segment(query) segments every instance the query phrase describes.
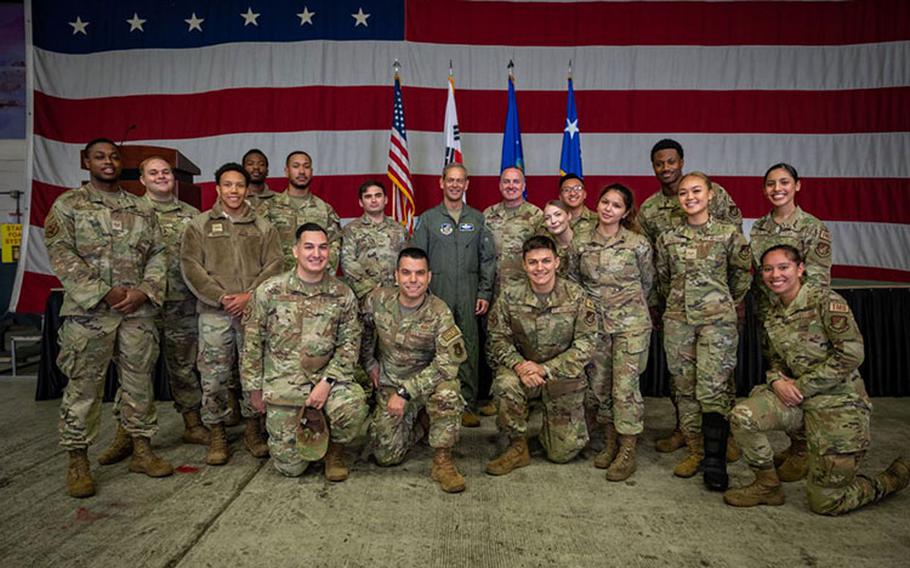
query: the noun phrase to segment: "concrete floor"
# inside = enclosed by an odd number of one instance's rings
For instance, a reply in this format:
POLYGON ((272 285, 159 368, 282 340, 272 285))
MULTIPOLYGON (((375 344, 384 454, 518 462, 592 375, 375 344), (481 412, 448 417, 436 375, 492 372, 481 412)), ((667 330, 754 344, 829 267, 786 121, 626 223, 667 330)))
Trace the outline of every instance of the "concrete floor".
MULTIPOLYGON (((352 477, 343 484, 328 484, 317 467, 299 479, 284 479, 268 464, 238 450, 227 467, 207 468, 202 447, 178 445, 181 425, 169 402, 160 405, 161 430, 154 445, 183 472, 158 481, 128 472, 126 462, 101 468, 94 461, 113 433, 110 405, 105 405, 102 439, 89 451, 99 494, 83 501, 67 497, 63 488, 67 457, 58 445, 56 430, 58 401, 33 402, 34 379, 0 378, 0 533, 0 566, 19 566, 365 566, 373 567, 446 566, 497 567, 534 566, 910 566, 910 491, 842 518, 823 518, 807 512, 803 482, 787 484, 785 506, 737 510, 723 505, 720 495, 705 491, 699 478, 679 480, 670 473, 678 456, 657 455, 652 441, 672 424, 671 406, 666 400, 649 399, 638 473, 625 483, 611 484, 585 459, 561 466, 548 463, 535 451, 530 466, 499 479, 483 474, 484 463, 496 451, 493 418, 486 418, 481 429, 464 431, 457 453, 459 467, 467 475, 468 491, 459 495, 444 495, 429 477, 430 449, 418 447, 402 467, 383 469, 360 459, 353 464, 352 477)), ((874 446, 865 463, 869 472, 883 469, 899 452, 908 450, 910 399, 875 399, 874 446)), ((741 461, 730 468, 736 485, 751 479, 741 461)))

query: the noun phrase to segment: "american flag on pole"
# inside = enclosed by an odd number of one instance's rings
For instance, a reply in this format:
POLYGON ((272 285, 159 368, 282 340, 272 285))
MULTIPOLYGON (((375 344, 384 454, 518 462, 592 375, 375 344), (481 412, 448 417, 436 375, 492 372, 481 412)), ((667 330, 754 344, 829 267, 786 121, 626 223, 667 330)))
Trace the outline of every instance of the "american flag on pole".
POLYGON ((444 138, 445 150, 444 165, 452 163, 463 163, 463 157, 461 147, 461 140, 455 98, 455 88, 453 71, 451 63, 449 69, 448 86, 444 124, 444 138))
POLYGON ((48 290, 57 285, 43 243, 44 218, 55 197, 85 179, 78 162, 80 148, 95 135, 119 138, 133 125, 130 142, 177 148, 203 169, 203 207, 214 202, 213 170, 254 147, 263 149, 275 165, 267 182, 274 188, 286 187, 279 163, 291 149, 305 149, 314 157, 315 177, 311 187, 347 220, 360 215, 355 188, 367 178, 386 175, 389 152, 389 63, 398 58, 408 68, 408 147, 416 213, 439 202, 439 138, 446 105, 446 71, 450 60, 458 62, 461 143, 472 175, 469 205, 481 209, 498 201, 499 158, 505 116, 503 68, 511 58, 521 70, 522 136, 532 201, 539 206, 555 196, 566 104, 565 64, 571 59, 577 113, 585 118, 585 180, 595 190, 615 180, 633 188, 639 203, 659 189, 649 162, 649 149, 659 138, 675 138, 685 147, 685 169, 706 171, 729 191, 750 223, 770 210, 761 185, 765 169, 780 160, 794 164, 802 176, 799 206, 826 221, 833 235, 834 276, 910 281, 910 2, 895 0, 756 2, 671 1, 648 2, 345 0, 194 0, 180 1, 27 0, 29 108, 27 172, 28 224, 23 230, 22 259, 12 302, 18 311, 42 311, 48 290))
POLYGON ((404 226, 410 233, 414 227, 415 208, 414 191, 410 173, 410 166, 404 108, 397 60, 394 80, 393 115, 388 158, 388 175, 393 185, 393 218, 404 226))

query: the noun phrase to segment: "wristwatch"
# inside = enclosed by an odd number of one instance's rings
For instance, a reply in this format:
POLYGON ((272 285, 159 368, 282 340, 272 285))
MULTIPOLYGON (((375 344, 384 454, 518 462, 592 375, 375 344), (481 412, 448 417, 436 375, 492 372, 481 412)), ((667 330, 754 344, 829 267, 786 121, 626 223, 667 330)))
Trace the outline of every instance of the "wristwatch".
POLYGON ((401 386, 396 389, 396 394, 407 401, 411 401, 411 396, 409 392, 407 391, 405 387, 401 386))
POLYGON ((329 387, 333 387, 337 381, 338 380, 332 377, 326 376, 322 378, 324 379, 323 380, 331 386, 329 387))

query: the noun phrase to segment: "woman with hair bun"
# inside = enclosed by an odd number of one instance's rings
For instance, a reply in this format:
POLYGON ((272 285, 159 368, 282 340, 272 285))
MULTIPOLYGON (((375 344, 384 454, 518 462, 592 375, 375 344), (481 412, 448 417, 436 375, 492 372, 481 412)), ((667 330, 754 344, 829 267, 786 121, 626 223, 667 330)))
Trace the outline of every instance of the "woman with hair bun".
POLYGON ((858 370, 864 358, 863 340, 850 309, 843 297, 828 288, 801 282, 807 268, 799 250, 791 245, 774 245, 761 256, 761 278, 774 295, 765 322, 769 341, 770 365, 766 384, 757 386, 748 399, 736 405, 730 415, 732 430, 755 477, 752 484, 725 492, 724 501, 731 506, 782 505, 785 499, 767 435, 768 431, 804 429, 809 442, 807 493, 810 510, 822 515, 840 515, 880 500, 907 487, 910 477, 910 463, 900 456, 885 471, 874 476, 858 475, 860 464, 871 443, 870 426, 872 406, 858 370))
POLYGON ((600 314, 600 343, 588 368, 588 389, 586 405, 604 431, 604 449, 595 457, 594 466, 607 470, 606 478, 611 481, 624 481, 635 471, 637 438, 643 430, 644 406, 639 379, 647 364, 652 325, 647 302, 653 290, 654 272, 651 244, 639 231, 633 194, 630 189, 620 183, 605 186, 600 193, 597 205, 597 223, 577 245, 577 261, 578 279, 600 314))
MULTIPOLYGON (((822 287, 830 286, 832 257, 831 235, 824 223, 798 206, 795 199, 801 188, 800 176, 792 164, 778 163, 771 166, 765 173, 763 185, 764 194, 772 206, 772 210, 753 224, 750 233, 750 244, 753 258, 754 276, 752 290, 760 341, 765 359, 769 357, 768 339, 763 323, 766 319, 774 294, 763 282, 761 268, 761 256, 772 247, 787 244, 798 250, 805 263, 804 283, 822 287)), ((805 478, 808 470, 808 452, 805 433, 801 429, 787 433, 791 443, 785 451, 774 457, 780 479, 785 482, 797 481, 805 478)))
POLYGON ((678 477, 692 477, 702 468, 704 484, 711 490, 727 489, 726 451, 729 428, 726 416, 733 407, 735 391, 732 374, 736 363, 738 339, 736 306, 742 302, 751 284, 751 252, 745 239, 736 226, 713 220, 708 210, 713 193, 710 177, 700 171, 684 175, 679 184, 677 196, 687 219, 686 223, 660 236, 657 241, 657 269, 659 292, 667 300, 663 317, 664 343, 669 370, 675 385, 681 426, 689 453, 673 470, 678 477))

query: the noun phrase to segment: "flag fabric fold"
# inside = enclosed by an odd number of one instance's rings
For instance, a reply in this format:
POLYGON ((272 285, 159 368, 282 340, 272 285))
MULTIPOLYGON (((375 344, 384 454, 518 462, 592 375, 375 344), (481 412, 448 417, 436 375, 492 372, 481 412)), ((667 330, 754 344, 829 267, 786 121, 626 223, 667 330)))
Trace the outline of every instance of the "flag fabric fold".
POLYGON ((583 179, 583 172, 581 150, 579 123, 575 102, 573 80, 569 76, 568 83, 568 88, 566 118, 563 134, 560 162, 560 176, 572 173, 583 179))
POLYGON ((413 232, 415 211, 414 189, 411 178, 409 157, 403 100, 399 75, 396 73, 394 79, 393 108, 393 117, 391 130, 387 174, 393 186, 392 192, 393 196, 392 215, 394 219, 403 225, 409 232, 413 232))
POLYGON ((455 100, 455 93, 454 78, 450 69, 448 80, 448 90, 444 122, 444 144, 445 148, 444 165, 452 163, 463 163, 459 125, 455 100))
POLYGON ((523 155, 521 136, 514 80, 512 73, 510 72, 508 80, 508 105, 503 137, 500 172, 509 167, 516 167, 524 171, 525 167, 523 155))

